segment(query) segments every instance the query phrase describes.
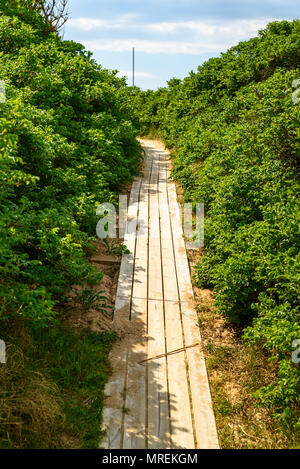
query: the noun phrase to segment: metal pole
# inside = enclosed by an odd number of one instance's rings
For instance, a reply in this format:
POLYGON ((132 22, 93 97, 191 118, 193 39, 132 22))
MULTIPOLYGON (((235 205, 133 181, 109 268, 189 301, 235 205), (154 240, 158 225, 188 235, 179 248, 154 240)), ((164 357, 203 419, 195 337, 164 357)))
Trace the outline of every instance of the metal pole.
POLYGON ((133 47, 133 86, 135 86, 135 50, 133 47))

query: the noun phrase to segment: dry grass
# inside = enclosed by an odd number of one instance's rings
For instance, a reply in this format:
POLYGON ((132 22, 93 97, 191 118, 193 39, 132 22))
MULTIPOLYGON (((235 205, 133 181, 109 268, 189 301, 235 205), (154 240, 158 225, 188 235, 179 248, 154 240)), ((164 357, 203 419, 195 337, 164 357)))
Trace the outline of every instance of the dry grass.
POLYGON ((0 447, 15 447, 19 448, 39 446, 43 446, 43 442, 53 440, 56 428, 58 423, 63 421, 64 416, 62 400, 57 386, 51 379, 36 371, 31 370, 28 366, 26 357, 23 351, 18 347, 14 345, 9 345, 7 349, 7 355, 8 359, 7 364, 0 364, 0 434, 1 436, 0 447))

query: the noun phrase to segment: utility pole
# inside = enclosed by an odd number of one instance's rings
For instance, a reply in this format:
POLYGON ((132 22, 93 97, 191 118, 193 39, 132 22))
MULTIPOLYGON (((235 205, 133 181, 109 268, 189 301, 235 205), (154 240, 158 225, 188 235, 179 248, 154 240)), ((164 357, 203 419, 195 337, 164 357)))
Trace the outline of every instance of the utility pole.
POLYGON ((133 47, 133 71, 132 69, 133 75, 133 86, 135 86, 135 50, 133 47))

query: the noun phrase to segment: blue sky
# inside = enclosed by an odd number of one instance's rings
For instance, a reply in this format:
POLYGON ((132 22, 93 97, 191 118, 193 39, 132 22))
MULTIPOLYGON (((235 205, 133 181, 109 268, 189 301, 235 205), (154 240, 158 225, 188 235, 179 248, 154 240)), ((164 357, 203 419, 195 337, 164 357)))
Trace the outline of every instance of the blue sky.
POLYGON ((126 75, 130 85, 132 81, 132 46, 136 51, 136 85, 144 89, 156 89, 162 86, 172 77, 182 78, 210 57, 216 56, 238 42, 252 37, 270 21, 274 20, 299 18, 300 6, 299 0, 150 0, 146 1, 132 0, 69 0, 70 19, 65 28, 64 39, 71 39, 82 43, 94 53, 94 57, 103 67, 120 71, 120 75, 126 75))

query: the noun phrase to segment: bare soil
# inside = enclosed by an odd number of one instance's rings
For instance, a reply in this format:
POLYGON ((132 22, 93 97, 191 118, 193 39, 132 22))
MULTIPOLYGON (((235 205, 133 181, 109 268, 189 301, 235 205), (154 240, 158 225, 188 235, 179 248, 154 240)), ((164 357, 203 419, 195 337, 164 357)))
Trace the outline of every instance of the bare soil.
POLYGON ((101 332, 109 330, 116 330, 112 320, 112 314, 114 306, 118 280, 121 256, 111 256, 108 252, 102 240, 97 240, 95 243, 95 251, 92 258, 104 258, 104 263, 90 261, 96 267, 99 272, 103 273, 103 278, 100 283, 92 287, 85 285, 84 286, 74 285, 69 295, 70 299, 68 305, 66 319, 68 324, 75 328, 87 329, 93 332, 101 332), (82 305, 79 299, 80 294, 85 288, 90 288, 96 293, 101 293, 105 298, 105 305, 104 309, 106 314, 92 308, 89 309, 82 305), (112 257, 117 258, 115 263, 110 262, 112 257))

